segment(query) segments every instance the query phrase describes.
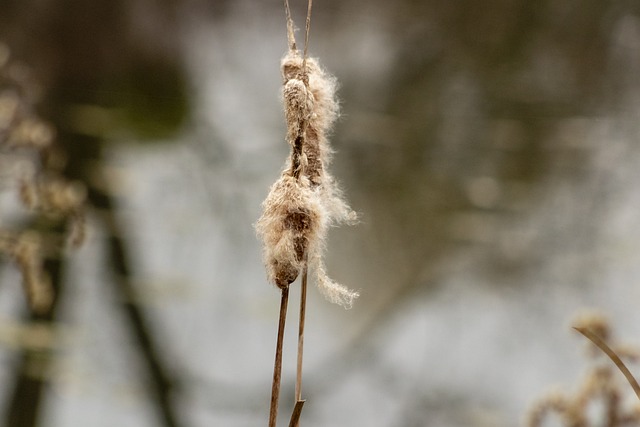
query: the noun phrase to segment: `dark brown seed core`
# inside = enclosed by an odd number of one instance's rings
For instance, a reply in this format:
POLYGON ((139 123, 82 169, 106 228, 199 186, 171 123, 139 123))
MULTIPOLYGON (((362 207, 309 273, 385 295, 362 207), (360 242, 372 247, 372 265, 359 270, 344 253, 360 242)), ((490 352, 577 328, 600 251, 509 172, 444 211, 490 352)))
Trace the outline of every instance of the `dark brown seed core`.
POLYGON ((307 232, 311 226, 311 219, 306 208, 299 211, 290 212, 285 218, 284 223, 284 228, 296 231, 296 235, 294 238, 294 246, 296 254, 296 261, 303 261, 307 246, 308 241, 307 236, 307 232))

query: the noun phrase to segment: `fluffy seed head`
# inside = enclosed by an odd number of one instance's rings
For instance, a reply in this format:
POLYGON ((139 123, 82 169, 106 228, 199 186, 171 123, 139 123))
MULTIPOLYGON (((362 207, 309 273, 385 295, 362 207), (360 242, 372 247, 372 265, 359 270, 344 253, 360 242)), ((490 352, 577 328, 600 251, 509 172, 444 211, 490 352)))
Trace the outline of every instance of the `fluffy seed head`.
POLYGON ((264 243, 264 257, 269 281, 284 289, 297 278, 306 261, 306 255, 312 245, 319 240, 319 235, 323 228, 322 208, 319 204, 317 198, 307 187, 300 185, 299 181, 292 176, 285 173, 272 187, 267 197, 263 203, 263 213, 256 226, 257 231, 264 243))
POLYGON ((325 72, 315 59, 303 59, 297 51, 292 50, 282 60, 284 114, 287 125, 287 141, 291 148, 290 157, 280 178, 272 187, 263 205, 263 213, 255 227, 264 244, 264 260, 269 281, 281 288, 286 288, 294 281, 307 264, 315 269, 318 287, 330 301, 349 308, 358 294, 331 280, 326 274, 322 258, 328 226, 355 220, 356 216, 347 205, 334 179, 327 171, 331 153, 327 135, 338 114, 338 104, 335 99, 335 79, 325 72))

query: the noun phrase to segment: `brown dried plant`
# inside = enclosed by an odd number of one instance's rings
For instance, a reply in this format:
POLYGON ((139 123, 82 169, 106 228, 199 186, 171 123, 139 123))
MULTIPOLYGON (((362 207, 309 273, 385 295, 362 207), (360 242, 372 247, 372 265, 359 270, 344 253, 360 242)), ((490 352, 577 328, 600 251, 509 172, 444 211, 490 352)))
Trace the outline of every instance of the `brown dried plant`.
POLYGON ((287 126, 287 141, 291 148, 290 156, 280 178, 274 183, 263 205, 263 212, 255 227, 264 244, 264 259, 269 280, 281 289, 289 286, 308 264, 315 270, 317 283, 322 293, 332 302, 350 307, 359 294, 335 282, 327 276, 323 260, 324 247, 328 228, 333 225, 354 222, 357 218, 344 201, 342 193, 327 168, 331 160, 331 149, 326 136, 338 114, 338 105, 335 99, 335 80, 324 71, 315 59, 306 59, 296 50, 290 50, 283 59, 281 67, 284 80, 283 96, 287 126))
MULTIPOLYGON (((628 394, 628 385, 621 381, 621 377, 614 367, 624 366, 621 370, 626 375, 627 369, 620 359, 621 356, 637 363, 640 356, 638 349, 617 345, 610 347, 605 343, 611 339, 611 329, 606 318, 596 314, 590 314, 581 317, 576 323, 575 329, 582 333, 594 343, 598 348, 589 343, 589 355, 593 362, 593 366, 574 394, 570 395, 558 391, 550 392, 536 403, 530 410, 526 422, 527 427, 541 427, 547 425, 547 420, 551 415, 555 415, 563 427, 579 427, 602 426, 609 427, 640 426, 640 405, 637 401, 631 408, 624 404, 623 400, 628 394), (589 409, 599 403, 603 410, 600 419, 595 419, 589 409), (609 360, 603 360, 601 349, 610 357, 613 353, 614 364, 609 360)), ((634 389, 635 378, 631 384, 634 389)))
POLYGON ((263 212, 256 225, 256 230, 263 243, 263 255, 269 281, 281 289, 281 301, 270 409, 269 426, 275 427, 277 415, 281 375, 282 349, 287 308, 289 286, 302 274, 298 341, 298 352, 295 397, 296 403, 289 426, 297 426, 304 401, 301 396, 304 329, 306 305, 307 274, 310 268, 315 274, 317 285, 326 298, 347 308, 351 307, 358 293, 332 280, 327 276, 323 256, 328 228, 335 225, 355 222, 358 216, 348 207, 335 180, 328 171, 332 153, 327 136, 338 115, 338 105, 335 94, 337 82, 320 65, 316 59, 307 57, 307 51, 312 1, 308 1, 304 51, 300 53, 296 46, 292 21, 288 1, 285 0, 289 48, 281 63, 283 82, 282 96, 287 127, 286 140, 290 147, 290 154, 280 177, 272 186, 263 206, 263 212))
POLYGON ((0 160, 2 164, 2 189, 15 191, 25 211, 18 226, 10 226, 0 219, 0 254, 12 260, 21 273, 26 296, 30 306, 34 312, 43 313, 49 309, 53 296, 50 279, 44 270, 44 259, 62 251, 65 239, 75 246, 80 244, 84 237, 84 223, 83 208, 86 192, 83 184, 68 181, 63 175, 64 157, 54 142, 55 134, 54 128, 37 114, 38 86, 31 78, 27 67, 11 57, 9 48, 0 42, 0 160), (44 218, 63 225, 63 237, 45 230, 37 224, 44 218))

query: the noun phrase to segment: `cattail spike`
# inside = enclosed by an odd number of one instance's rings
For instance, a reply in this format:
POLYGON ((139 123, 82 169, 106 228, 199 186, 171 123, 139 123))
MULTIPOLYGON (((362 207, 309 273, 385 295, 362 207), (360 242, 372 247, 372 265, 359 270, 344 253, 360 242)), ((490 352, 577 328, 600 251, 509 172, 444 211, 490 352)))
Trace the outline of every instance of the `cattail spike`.
POLYGON ((298 352, 295 389, 296 403, 290 422, 290 427, 298 427, 300 415, 304 401, 301 397, 303 351, 307 280, 309 267, 315 268, 317 285, 326 298, 349 309, 359 294, 335 282, 327 276, 322 258, 328 227, 345 222, 354 222, 356 217, 344 200, 341 192, 332 176, 327 171, 331 153, 327 135, 338 114, 338 104, 335 98, 335 80, 321 68, 317 61, 307 57, 312 7, 312 0, 308 0, 303 56, 296 49, 293 25, 288 0, 284 0, 289 50, 281 62, 283 81, 282 93, 287 131, 286 139, 291 149, 289 158, 279 179, 272 186, 262 206, 264 211, 256 224, 256 230, 263 243, 263 255, 269 281, 281 289, 282 296, 269 421, 269 427, 275 427, 277 414, 281 372, 283 335, 289 287, 302 272, 301 297, 298 338, 298 352))
POLYGON ((336 182, 327 169, 331 161, 331 148, 327 137, 336 118, 339 110, 335 95, 336 81, 320 65, 317 60, 306 56, 312 3, 309 1, 305 39, 305 50, 303 56, 295 49, 289 3, 285 0, 290 49, 283 59, 281 66, 284 83, 282 93, 287 131, 286 139, 291 149, 289 159, 279 179, 272 187, 263 205, 263 213, 255 227, 264 244, 264 260, 269 281, 281 288, 288 287, 298 276, 306 265, 306 260, 313 260, 318 285, 323 294, 332 302, 350 307, 359 294, 331 280, 326 274, 322 259, 328 227, 345 223, 354 223, 358 217, 348 206, 336 182))

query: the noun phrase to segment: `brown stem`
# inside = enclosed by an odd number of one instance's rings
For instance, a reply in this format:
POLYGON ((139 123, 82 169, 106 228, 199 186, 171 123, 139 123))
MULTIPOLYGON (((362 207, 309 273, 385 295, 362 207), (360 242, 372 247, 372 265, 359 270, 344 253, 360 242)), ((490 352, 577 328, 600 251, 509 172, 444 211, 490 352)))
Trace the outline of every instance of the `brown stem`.
POLYGON ((640 399, 640 386, 629 370, 616 353, 608 346, 604 340, 586 328, 580 327, 572 327, 593 342, 597 346, 608 356, 623 374, 629 383, 639 399, 640 399))
POLYGON ((302 277, 299 320, 298 341, 297 364, 297 368, 295 390, 295 396, 296 402, 302 400, 301 396, 302 390, 302 375, 303 357, 304 333, 306 310, 307 277, 307 268, 305 264, 302 277))
POLYGON ((286 319, 288 300, 288 287, 282 288, 282 289, 277 338, 275 360, 272 387, 269 421, 269 427, 276 427, 276 421, 277 417, 279 396, 281 379, 282 361, 282 352, 286 319))
POLYGON ((308 268, 305 262, 302 278, 301 285, 300 307, 299 318, 298 343, 297 356, 297 365, 295 391, 295 398, 296 402, 290 423, 290 427, 298 427, 300 415, 304 401, 301 396, 302 392, 302 376, 303 358, 304 336, 304 332, 306 312, 307 275, 308 268))
POLYGON ((306 21, 305 26, 305 34, 303 60, 303 70, 305 70, 308 48, 309 35, 310 31, 311 18, 312 4, 312 0, 308 0, 308 5, 306 21))
MULTIPOLYGON (((310 29, 311 20, 312 0, 308 0, 308 7, 306 20, 304 46, 303 53, 302 72, 303 80, 308 89, 307 59, 308 53, 308 45, 310 29)), ((305 129, 306 132, 306 126, 305 129)))
POLYGON ((302 410, 305 400, 298 400, 295 405, 292 414, 289 425, 289 427, 297 427, 298 425, 302 410))
POLYGON ((284 0, 284 4, 286 17, 287 29, 288 44, 291 51, 296 51, 296 45, 294 33, 294 26, 293 21, 291 17, 291 14, 289 5, 288 0, 284 0))

